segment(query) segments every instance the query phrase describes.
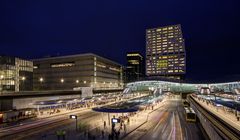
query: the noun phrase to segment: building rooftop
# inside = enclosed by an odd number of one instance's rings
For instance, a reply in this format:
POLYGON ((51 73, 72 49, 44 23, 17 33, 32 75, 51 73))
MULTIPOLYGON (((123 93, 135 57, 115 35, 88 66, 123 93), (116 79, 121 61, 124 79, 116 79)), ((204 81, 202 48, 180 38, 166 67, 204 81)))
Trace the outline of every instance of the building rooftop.
POLYGON ((115 64, 118 65, 122 66, 122 65, 116 62, 106 58, 100 56, 93 53, 83 53, 81 54, 68 55, 60 56, 49 57, 34 59, 32 59, 32 61, 36 61, 49 60, 57 59, 66 58, 78 57, 89 56, 94 56, 105 60, 115 64))

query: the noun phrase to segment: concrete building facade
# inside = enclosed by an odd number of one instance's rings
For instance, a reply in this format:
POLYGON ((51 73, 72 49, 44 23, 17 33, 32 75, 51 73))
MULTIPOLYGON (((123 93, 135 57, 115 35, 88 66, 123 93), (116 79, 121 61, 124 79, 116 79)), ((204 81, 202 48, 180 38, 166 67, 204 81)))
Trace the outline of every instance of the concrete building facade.
POLYGON ((34 69, 33 80, 34 90, 71 90, 78 87, 91 87, 96 89, 111 88, 123 88, 123 83, 122 74, 123 74, 121 65, 108 59, 99 56, 91 53, 86 54, 70 55, 68 56, 52 57, 33 60, 34 64, 34 69))

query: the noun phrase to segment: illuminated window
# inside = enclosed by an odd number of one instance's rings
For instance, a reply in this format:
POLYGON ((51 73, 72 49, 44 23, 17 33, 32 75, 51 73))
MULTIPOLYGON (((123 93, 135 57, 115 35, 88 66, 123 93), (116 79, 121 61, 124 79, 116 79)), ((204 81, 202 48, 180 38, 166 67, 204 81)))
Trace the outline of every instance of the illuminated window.
POLYGON ((97 67, 106 68, 106 66, 102 64, 97 64, 97 67))
POLYGON ((168 29, 169 28, 163 28, 162 30, 164 31, 168 29))
POLYGON ((109 67, 109 69, 115 71, 120 72, 120 69, 112 67, 109 67))
POLYGON ((75 63, 73 62, 69 62, 65 63, 59 63, 51 64, 52 69, 53 68, 64 67, 70 67, 75 66, 75 63))
POLYGON ((127 61, 131 64, 139 64, 139 61, 137 60, 129 60, 127 61))
POLYGON ((159 60, 157 66, 159 68, 164 68, 168 66, 168 61, 166 60, 159 60))

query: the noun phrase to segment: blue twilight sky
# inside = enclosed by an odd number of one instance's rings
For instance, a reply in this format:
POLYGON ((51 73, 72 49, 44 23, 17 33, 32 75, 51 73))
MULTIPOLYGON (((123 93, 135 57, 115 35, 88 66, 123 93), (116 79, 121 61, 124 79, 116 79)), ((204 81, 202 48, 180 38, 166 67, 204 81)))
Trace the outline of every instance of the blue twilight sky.
POLYGON ((145 29, 174 24, 181 24, 186 44, 187 56, 187 78, 196 80, 198 79, 207 80, 213 78, 218 78, 224 76, 230 76, 240 74, 240 48, 239 44, 240 38, 240 4, 239 0, 142 0, 86 0, 88 1, 78 0, 75 1, 69 0, 0 0, 0 54, 22 57, 23 58, 37 58, 52 55, 63 55, 90 52, 112 59, 122 64, 126 64, 126 52, 131 51, 139 51, 145 55, 145 29))

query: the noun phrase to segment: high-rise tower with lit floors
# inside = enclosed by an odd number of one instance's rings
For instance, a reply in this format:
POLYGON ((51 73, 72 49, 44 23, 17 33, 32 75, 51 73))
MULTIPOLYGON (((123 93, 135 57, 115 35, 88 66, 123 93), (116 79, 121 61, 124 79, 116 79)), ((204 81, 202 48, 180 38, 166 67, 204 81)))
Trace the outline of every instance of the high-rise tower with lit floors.
POLYGON ((168 78, 179 79, 183 79, 185 74, 186 74, 186 58, 185 45, 181 29, 181 25, 170 25, 172 26, 167 26, 163 27, 148 29, 146 31, 146 75, 149 77, 159 77, 168 78))

